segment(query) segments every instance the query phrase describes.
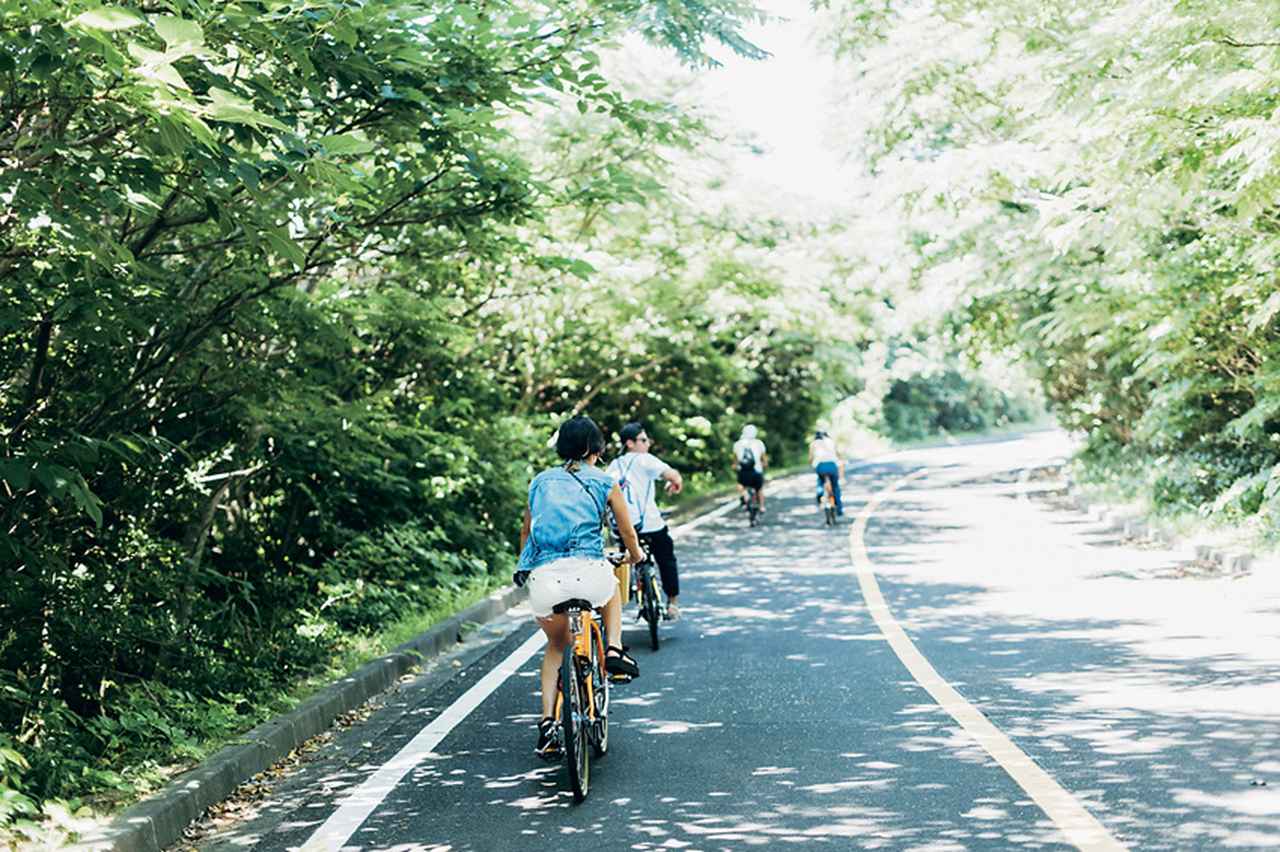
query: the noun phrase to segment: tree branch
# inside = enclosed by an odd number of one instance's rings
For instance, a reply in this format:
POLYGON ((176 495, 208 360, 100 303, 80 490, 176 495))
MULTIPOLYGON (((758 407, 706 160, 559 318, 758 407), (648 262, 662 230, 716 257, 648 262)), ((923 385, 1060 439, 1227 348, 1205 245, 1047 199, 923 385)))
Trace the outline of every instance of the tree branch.
POLYGON ((1227 46, 1237 48, 1270 47, 1280 47, 1280 42, 1272 41, 1242 42, 1230 36, 1226 36, 1214 40, 1218 43, 1227 46))

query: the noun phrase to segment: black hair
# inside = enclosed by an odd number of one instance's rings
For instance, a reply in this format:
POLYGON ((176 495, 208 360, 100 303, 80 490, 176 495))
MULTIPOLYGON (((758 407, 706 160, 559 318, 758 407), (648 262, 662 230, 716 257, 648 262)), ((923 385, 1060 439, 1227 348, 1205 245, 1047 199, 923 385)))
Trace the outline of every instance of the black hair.
POLYGON ((827 434, 825 431, 819 430, 815 432, 814 438, 819 439, 826 438, 827 434))
POLYGON ((638 422, 629 422, 622 427, 619 431, 619 439, 625 449, 626 442, 636 440, 641 433, 645 431, 644 426, 638 422))
POLYGON ((602 432, 592 419, 584 415, 577 415, 565 421, 559 428, 556 443, 556 452, 565 461, 576 461, 585 459, 588 455, 604 453, 605 442, 602 432))

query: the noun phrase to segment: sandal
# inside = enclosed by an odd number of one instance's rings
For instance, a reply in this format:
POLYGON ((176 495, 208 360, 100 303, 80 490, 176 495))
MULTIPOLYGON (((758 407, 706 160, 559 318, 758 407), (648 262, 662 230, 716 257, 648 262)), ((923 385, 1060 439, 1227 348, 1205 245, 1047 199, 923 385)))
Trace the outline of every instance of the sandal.
POLYGON ((680 614, 679 606, 677 604, 669 602, 664 613, 664 619, 668 621, 674 622, 679 620, 680 614))
POLYGON ((624 682, 631 680, 639 676, 638 666, 633 658, 622 648, 614 646, 609 646, 606 651, 606 669, 613 680, 624 682))
POLYGON ((556 761, 560 759, 562 752, 556 728, 556 719, 549 717, 545 717, 538 723, 538 738, 535 750, 535 755, 545 760, 556 761))

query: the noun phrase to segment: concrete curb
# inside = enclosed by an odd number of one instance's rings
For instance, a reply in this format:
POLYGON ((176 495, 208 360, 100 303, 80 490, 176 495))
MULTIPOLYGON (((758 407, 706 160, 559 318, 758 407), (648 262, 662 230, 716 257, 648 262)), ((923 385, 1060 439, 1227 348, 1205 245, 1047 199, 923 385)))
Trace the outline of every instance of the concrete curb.
MULTIPOLYGON (((1076 509, 1086 513, 1097 513, 1099 522, 1127 537, 1153 542, 1169 549, 1181 543, 1177 537, 1140 515, 1128 514, 1109 509, 1105 504, 1090 502, 1076 482, 1067 479, 1067 495, 1076 509)), ((1217 564, 1229 573, 1237 575, 1248 573, 1257 556, 1250 552, 1231 551, 1199 543, 1194 547, 1196 560, 1217 564)))
POLYGON ((487 623, 504 613, 526 595, 525 590, 508 586, 396 648, 392 653, 372 661, 314 694, 291 712, 262 723, 191 770, 175 778, 162 790, 121 813, 109 823, 72 848, 118 852, 159 852, 180 841, 187 826, 210 807, 229 797, 236 787, 281 760, 302 743, 328 729, 336 719, 392 686, 398 678, 425 658, 435 655, 460 642, 466 625, 487 623))

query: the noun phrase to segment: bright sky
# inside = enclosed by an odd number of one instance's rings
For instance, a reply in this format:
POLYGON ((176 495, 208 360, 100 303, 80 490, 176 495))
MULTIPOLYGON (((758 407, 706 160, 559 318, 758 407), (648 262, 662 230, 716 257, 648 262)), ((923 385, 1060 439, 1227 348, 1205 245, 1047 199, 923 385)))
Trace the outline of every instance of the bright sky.
POLYGON ((851 183, 838 151, 830 140, 831 130, 829 98, 835 67, 827 49, 818 44, 813 32, 816 20, 806 0, 764 0, 758 4, 767 11, 790 19, 748 29, 748 38, 774 55, 763 62, 741 59, 722 50, 716 54, 725 67, 701 72, 705 92, 731 125, 755 134, 766 153, 758 156, 744 155, 739 166, 745 175, 802 197, 835 202, 846 196, 851 183))

